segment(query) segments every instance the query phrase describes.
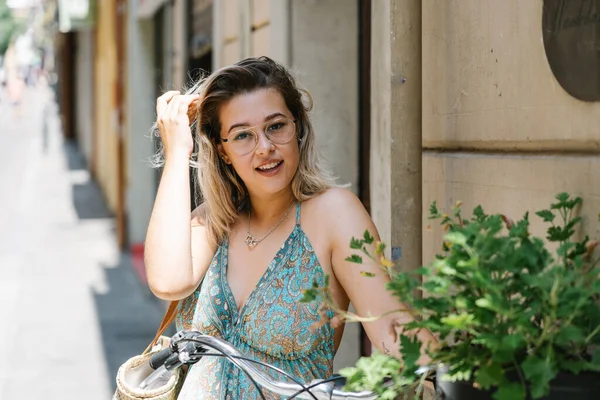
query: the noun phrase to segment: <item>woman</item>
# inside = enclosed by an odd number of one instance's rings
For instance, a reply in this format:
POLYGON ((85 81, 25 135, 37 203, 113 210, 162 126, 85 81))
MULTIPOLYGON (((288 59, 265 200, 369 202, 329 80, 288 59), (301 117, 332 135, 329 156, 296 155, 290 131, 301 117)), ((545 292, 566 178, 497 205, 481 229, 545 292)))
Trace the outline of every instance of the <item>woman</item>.
MULTIPOLYGON (((315 136, 308 115, 311 97, 299 88, 287 70, 267 57, 248 59, 217 71, 183 95, 173 91, 166 93, 157 100, 157 124, 164 147, 164 169, 148 230, 146 245, 146 261, 149 286, 158 297, 168 300, 182 300, 177 320, 177 329, 195 329, 208 334, 223 337, 248 356, 277 366, 304 382, 331 376, 333 359, 343 331, 343 325, 335 328, 329 322, 334 315, 331 309, 319 309, 319 303, 299 303, 302 293, 316 282, 323 286, 327 274, 335 303, 345 311, 351 301, 359 315, 377 315, 399 306, 384 288, 387 278, 377 265, 365 263, 359 268, 345 260, 350 253, 349 243, 352 237, 361 237, 365 229, 376 234, 376 229, 360 201, 349 191, 333 186, 319 164, 315 147, 315 136), (190 214, 189 168, 194 137, 198 148, 197 161, 198 183, 204 202, 190 214), (373 272, 376 276, 370 279, 363 278, 361 271, 373 272), (190 124, 195 121, 195 133, 191 134, 190 124)), ((206 357, 190 369, 180 395, 180 399, 258 399, 255 388, 245 375, 223 359, 206 357)), ((363 325, 369 337, 378 350, 397 352, 396 336, 390 327, 400 316, 396 314, 363 325)), ((431 339, 427 333, 421 332, 423 339, 431 339)))

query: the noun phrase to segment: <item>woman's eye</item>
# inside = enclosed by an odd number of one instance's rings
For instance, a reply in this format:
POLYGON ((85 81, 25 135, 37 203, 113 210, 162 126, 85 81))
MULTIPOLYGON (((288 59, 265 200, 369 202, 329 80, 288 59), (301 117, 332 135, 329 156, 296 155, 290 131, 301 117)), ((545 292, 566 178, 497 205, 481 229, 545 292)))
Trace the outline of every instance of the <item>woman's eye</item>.
POLYGON ((234 137, 234 141, 237 141, 246 140, 250 138, 252 134, 249 132, 238 132, 234 137))
POLYGON ((282 129, 285 125, 285 123, 281 122, 277 123, 275 123, 269 126, 268 129, 270 131, 274 131, 282 129))

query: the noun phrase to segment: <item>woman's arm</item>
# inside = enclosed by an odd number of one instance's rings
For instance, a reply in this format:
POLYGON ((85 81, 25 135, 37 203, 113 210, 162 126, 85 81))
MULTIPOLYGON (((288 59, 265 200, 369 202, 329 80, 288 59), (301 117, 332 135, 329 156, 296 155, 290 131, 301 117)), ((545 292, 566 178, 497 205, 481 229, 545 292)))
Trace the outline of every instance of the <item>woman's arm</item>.
POLYGON ((148 228, 145 246, 145 261, 149 287, 157 297, 167 300, 178 300, 187 296, 195 290, 203 276, 215 251, 214 247, 209 242, 204 221, 204 208, 201 206, 190 215, 189 159, 193 145, 187 112, 190 104, 198 96, 181 96, 176 92, 168 92, 157 100, 157 122, 165 150, 165 164, 148 228))
MULTIPOLYGON (((332 232, 332 265, 335 276, 343 288, 354 307, 358 316, 362 317, 383 315, 391 311, 405 309, 404 305, 397 300, 386 288, 389 278, 387 274, 377 263, 365 256, 361 265, 346 261, 346 257, 357 251, 350 248, 350 242, 353 237, 362 238, 364 233, 367 229, 378 242, 379 237, 376 229, 369 215, 357 197, 350 192, 342 189, 331 189, 328 194, 331 198, 327 200, 329 211, 329 226, 337 227, 332 232), (373 273, 374 277, 366 277, 361 272, 373 273)), ((398 325, 404 323, 412 321, 414 317, 407 311, 391 313, 373 322, 362 322, 365 330, 374 347, 383 353, 398 357, 400 353, 398 337, 398 325)), ((416 334, 425 343, 438 343, 428 330, 422 330, 416 334)), ((427 363, 428 359, 424 354, 420 360, 421 365, 427 363)))

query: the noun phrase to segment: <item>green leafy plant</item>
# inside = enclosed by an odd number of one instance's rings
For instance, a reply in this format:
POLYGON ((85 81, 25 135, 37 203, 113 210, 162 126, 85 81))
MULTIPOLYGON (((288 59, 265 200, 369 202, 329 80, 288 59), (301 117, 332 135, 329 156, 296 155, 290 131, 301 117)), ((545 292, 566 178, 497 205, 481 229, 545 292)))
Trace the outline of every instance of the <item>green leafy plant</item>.
MULTIPOLYGON (((560 371, 577 374, 583 371, 600 371, 600 271, 595 268, 598 260, 592 257, 598 243, 586 237, 579 241, 574 239, 577 226, 582 219, 575 214, 583 199, 561 192, 549 209, 539 211, 535 214, 549 225, 546 240, 532 236, 529 231, 529 213, 515 223, 504 215, 487 215, 481 206, 476 207, 470 220, 463 218, 460 204, 456 205, 450 214, 442 214, 434 202, 430 208, 430 218, 440 221, 446 231, 442 245, 442 252, 428 265, 412 273, 404 272, 393 274, 388 289, 419 318, 403 326, 407 330, 426 328, 440 339, 440 347, 427 351, 434 363, 448 366, 448 374, 443 378, 453 380, 472 380, 475 386, 484 389, 495 389, 494 398, 500 400, 538 399, 548 394, 551 381, 560 371)), ((409 379, 417 361, 401 351, 403 359, 398 363, 399 371, 395 374, 385 368, 377 368, 381 373, 379 377, 401 375, 404 379, 400 383, 406 387, 415 383, 409 379)), ((374 389, 376 377, 366 375, 366 361, 361 361, 352 372, 354 388, 374 389)), ((364 246, 369 241, 354 239, 351 247, 374 259, 364 246)), ((353 255, 348 260, 361 263, 361 256, 353 255)), ((327 288, 314 288, 320 294, 328 293, 327 288)), ((390 365, 377 358, 379 365, 390 365)), ((314 298, 323 297, 314 292, 314 298)))

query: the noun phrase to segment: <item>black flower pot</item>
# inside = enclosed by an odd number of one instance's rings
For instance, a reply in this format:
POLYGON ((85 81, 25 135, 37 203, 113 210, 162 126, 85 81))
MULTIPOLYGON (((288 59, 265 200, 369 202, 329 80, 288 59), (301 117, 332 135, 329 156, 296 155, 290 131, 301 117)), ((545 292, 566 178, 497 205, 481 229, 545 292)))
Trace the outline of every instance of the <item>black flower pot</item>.
POLYGON ((453 382, 441 379, 441 378, 447 371, 448 367, 441 367, 437 369, 436 386, 436 400, 492 400, 493 391, 487 391, 479 390, 473 386, 473 382, 469 381, 459 381, 453 382))
MULTIPOLYGON (((555 379, 551 382, 549 395, 539 400, 596 400, 600 399, 600 373, 586 372, 577 375, 566 373, 559 373, 555 379)), ((438 369, 436 384, 436 396, 438 400, 492 400, 493 391, 485 391, 476 389, 471 382, 465 381, 459 381, 455 382, 445 381, 439 378, 447 372, 447 368, 443 367, 438 369)))

